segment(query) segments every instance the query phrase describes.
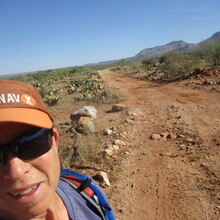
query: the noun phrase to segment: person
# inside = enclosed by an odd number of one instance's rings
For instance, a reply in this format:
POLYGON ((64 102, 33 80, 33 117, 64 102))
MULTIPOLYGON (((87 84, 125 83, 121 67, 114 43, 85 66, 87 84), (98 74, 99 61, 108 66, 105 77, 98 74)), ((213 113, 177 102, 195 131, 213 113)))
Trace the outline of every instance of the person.
POLYGON ((0 220, 27 220, 31 219, 46 220, 65 220, 69 219, 76 220, 99 220, 101 219, 87 203, 77 191, 73 190, 71 186, 60 178, 60 163, 58 153, 59 134, 54 125, 52 116, 46 108, 40 95, 37 89, 29 84, 12 80, 0 79, 0 220))

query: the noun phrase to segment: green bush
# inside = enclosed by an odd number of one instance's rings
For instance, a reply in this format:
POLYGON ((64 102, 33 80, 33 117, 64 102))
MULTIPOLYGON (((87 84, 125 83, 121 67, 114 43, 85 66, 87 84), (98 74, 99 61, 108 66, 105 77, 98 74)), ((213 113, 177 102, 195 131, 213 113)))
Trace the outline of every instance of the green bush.
POLYGON ((157 62, 156 58, 155 58, 151 56, 149 57, 148 57, 143 60, 142 61, 142 65, 143 65, 145 69, 154 67, 154 65, 155 67, 157 62))
POLYGON ((190 73, 196 66, 198 62, 198 59, 195 57, 180 53, 174 52, 170 52, 160 57, 159 62, 162 64, 161 67, 164 72, 165 77, 181 77, 185 75, 190 73))
POLYGON ((199 56, 199 57, 207 59, 210 62, 215 66, 219 66, 220 64, 220 39, 210 39, 201 44, 200 47, 195 50, 195 55, 199 56))

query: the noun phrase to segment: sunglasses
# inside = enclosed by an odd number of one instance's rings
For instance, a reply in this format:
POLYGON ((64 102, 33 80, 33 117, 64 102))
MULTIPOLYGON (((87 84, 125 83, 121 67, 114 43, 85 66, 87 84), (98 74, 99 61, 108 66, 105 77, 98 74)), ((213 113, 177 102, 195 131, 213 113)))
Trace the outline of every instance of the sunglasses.
POLYGON ((2 169, 5 165, 7 161, 8 153, 10 151, 17 157, 20 159, 24 160, 28 160, 36 158, 46 153, 51 149, 52 145, 52 143, 53 129, 46 129, 42 128, 35 133, 30 135, 24 136, 6 145, 4 145, 0 146, 0 169, 2 169))

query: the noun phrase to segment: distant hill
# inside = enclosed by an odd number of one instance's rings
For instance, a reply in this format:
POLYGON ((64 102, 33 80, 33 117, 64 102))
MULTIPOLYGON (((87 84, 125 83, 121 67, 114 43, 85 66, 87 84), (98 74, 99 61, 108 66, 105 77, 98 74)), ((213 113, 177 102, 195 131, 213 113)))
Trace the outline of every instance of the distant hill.
POLYGON ((213 40, 218 39, 220 38, 220 32, 217 32, 214 34, 209 38, 203 41, 202 41, 199 43, 197 44, 200 45, 205 43, 209 40, 213 40))
POLYGON ((31 72, 17 73, 12 74, 0 75, 0 79, 8 79, 19 76, 24 75, 32 74, 37 72, 38 71, 33 71, 31 72))
POLYGON ((130 61, 137 61, 142 60, 148 56, 159 57, 168 52, 174 51, 178 51, 184 53, 189 53, 198 46, 195 44, 190 44, 183 41, 173 41, 163 46, 157 46, 152 48, 148 48, 141 51, 136 55, 133 57, 125 59, 125 60, 129 62, 130 61))
MULTIPOLYGON (((188 43, 185 42, 181 40, 179 41, 173 41, 165 45, 161 46, 157 46, 152 48, 148 48, 144 49, 141 51, 136 55, 132 57, 126 58, 122 58, 125 62, 129 62, 138 61, 145 59, 147 57, 151 56, 155 57, 159 57, 168 52, 173 52, 190 53, 197 47, 202 43, 203 43, 210 39, 216 39, 220 38, 220 32, 216 32, 216 33, 212 35, 212 37, 206 40, 196 44, 188 43)), ((85 66, 103 65, 107 65, 114 64, 120 61, 122 59, 116 59, 118 60, 103 61, 98 63, 94 63, 88 64, 85 66)))
POLYGON ((216 39, 220 38, 220 32, 216 32, 215 35, 214 33, 210 39, 216 39))

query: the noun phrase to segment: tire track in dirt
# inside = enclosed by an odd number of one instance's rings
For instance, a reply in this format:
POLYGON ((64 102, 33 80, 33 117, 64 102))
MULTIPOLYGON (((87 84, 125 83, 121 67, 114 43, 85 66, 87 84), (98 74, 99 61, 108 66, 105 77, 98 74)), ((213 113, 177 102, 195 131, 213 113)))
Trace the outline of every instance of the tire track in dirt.
POLYGON ((219 157, 215 153, 215 148, 211 149, 214 136, 219 141, 216 132, 220 129, 219 101, 219 95, 185 88, 173 84, 165 85, 158 85, 154 83, 137 80, 106 70, 100 72, 105 83, 119 90, 119 91, 125 99, 124 103, 129 107, 140 107, 145 115, 135 119, 133 125, 122 122, 126 117, 124 113, 117 113, 120 120, 120 126, 129 133, 129 148, 130 155, 122 162, 121 179, 111 187, 111 198, 113 205, 116 209, 118 220, 188 220, 205 220, 210 219, 215 220, 219 220, 220 207, 207 190, 200 186, 207 179, 211 181, 215 180, 212 174, 208 176, 204 174, 203 166, 208 167, 207 169, 214 169, 218 178, 220 173, 215 170, 219 165, 218 161, 219 157), (198 149, 191 145, 189 150, 179 150, 176 141, 149 140, 151 133, 160 133, 167 130, 172 130, 176 128, 186 132, 197 135, 202 138, 204 147, 198 149), (202 157, 197 159, 195 155, 202 157))

